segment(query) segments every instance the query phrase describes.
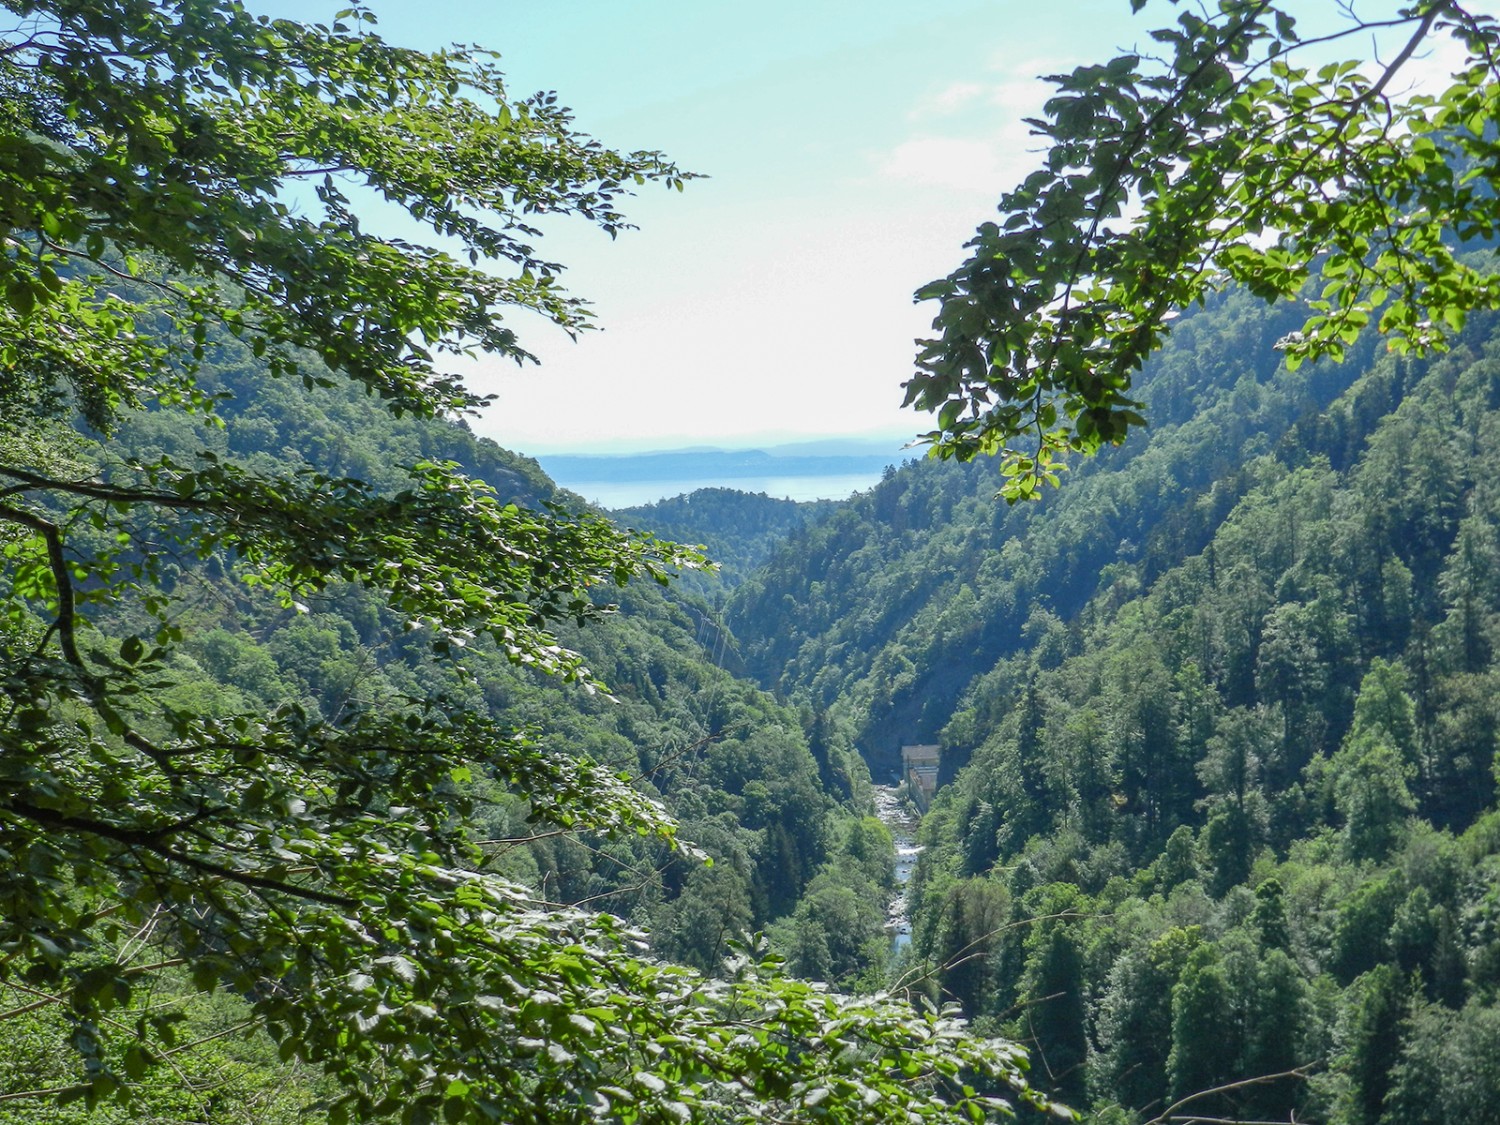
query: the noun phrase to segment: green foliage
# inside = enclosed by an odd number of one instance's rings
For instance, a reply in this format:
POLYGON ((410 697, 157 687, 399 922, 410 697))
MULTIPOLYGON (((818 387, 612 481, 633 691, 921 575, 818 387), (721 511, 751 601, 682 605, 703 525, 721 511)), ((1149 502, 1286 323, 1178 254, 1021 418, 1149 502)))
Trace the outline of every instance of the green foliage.
POLYGON ((1230 1077, 1229 1069, 1240 1045, 1231 1039, 1227 1043, 1223 1035, 1211 1037, 1203 1034, 1204 1029, 1216 1027, 1231 1035, 1237 1030, 1231 1006, 1233 1001, 1230 984, 1215 948, 1205 944, 1191 952, 1172 993, 1173 1022, 1170 1053, 1167 1065, 1170 1097, 1173 1103, 1225 1084, 1230 1077))
POLYGON ((1493 180, 1497 24, 1449 0, 1425 0, 1377 14, 1348 12, 1334 31, 1305 41, 1288 6, 1245 0, 1222 0, 1151 33, 1154 47, 1051 78, 1058 90, 1031 125, 1046 149, 1045 164, 1001 200, 1000 217, 979 227, 964 265, 916 294, 942 303, 907 390, 906 403, 937 413, 937 429, 927 435, 939 457, 1003 453, 1007 500, 1032 499, 1057 480, 1068 452, 1093 452, 1145 424, 1140 402, 1130 396, 1135 373, 1166 336, 1176 313, 1232 282, 1264 300, 1304 298, 1307 309, 1279 344, 1291 365, 1320 356, 1341 357, 1373 323, 1399 354, 1439 349, 1471 312, 1500 304, 1500 281, 1462 260, 1456 244, 1493 238, 1500 216, 1493 180), (1441 93, 1399 96, 1409 63, 1438 43, 1450 43, 1464 58, 1441 93), (1359 44, 1377 27, 1401 39, 1372 69, 1355 60, 1321 63, 1331 42, 1359 44))
POLYGON ((712 594, 731 590, 753 572, 785 537, 835 509, 835 501, 798 502, 724 488, 703 488, 687 494, 635 507, 615 510, 610 514, 617 522, 650 529, 656 535, 681 542, 698 544, 717 565, 715 572, 684 575, 678 585, 712 594))
POLYGON ((1037 128, 1049 148, 1045 167, 1002 201, 1000 219, 981 228, 964 267, 918 294, 942 302, 907 400, 937 413, 935 461, 903 471, 802 535, 736 592, 726 614, 762 681, 825 704, 856 727, 878 773, 905 742, 938 741, 956 777, 935 799, 913 888, 915 948, 944 990, 972 1012, 1044 1025, 1035 1040, 1088 1058, 1087 1104, 1124 1121, 1200 1114, 1213 1119, 1461 1122, 1490 1111, 1484 1051, 1500 979, 1494 920, 1495 687, 1500 383, 1492 255, 1462 252, 1463 242, 1492 243, 1498 211, 1492 177, 1495 21, 1439 0, 1386 16, 1344 13, 1333 41, 1381 26, 1399 40, 1372 78, 1344 63, 1307 73, 1297 25, 1273 4, 1228 2, 1188 12, 1155 37, 1160 48, 1066 75, 1037 128), (1038 504, 993 510, 984 466, 955 463, 999 453, 1008 499, 1038 498, 1068 455, 1118 443, 1151 415, 1153 430, 1075 470, 1072 486, 1038 504), (1412 57, 1451 37, 1468 60, 1440 95, 1394 98, 1412 57), (1082 891, 1084 916, 1064 950, 1041 904, 1082 891), (993 900, 982 957, 966 960, 966 904, 993 900), (1038 988, 1045 967, 1059 983, 1048 1002, 1038 988))
POLYGON ((1405 1015, 1407 1000, 1404 980, 1393 966, 1381 965, 1358 981, 1348 1038, 1348 1058, 1346 1062, 1349 1084, 1347 1120, 1353 1125, 1373 1125, 1381 1119, 1382 1107, 1390 1087, 1395 1058, 1400 1042, 1398 1025, 1405 1015))
MULTIPOLYGON (((133 1042, 112 1064, 133 1070, 140 1094, 129 1105, 100 1104, 90 1108, 81 1100, 60 1106, 31 1096, 0 1100, 0 1121, 8 1125, 125 1125, 207 1120, 244 1124, 290 1125, 327 1120, 313 1103, 333 1090, 308 1068, 280 1061, 273 1041, 248 1016, 248 1006, 236 996, 198 994, 179 968, 152 969, 154 985, 146 998, 110 1018, 124 1022, 144 1017, 149 1006, 170 1007, 179 1015, 169 1038, 153 1034, 133 1042)), ((75 1028, 65 999, 48 997, 14 981, 0 990, 0 1003, 4 1004, 6 1058, 0 1070, 6 1088, 20 1081, 32 1088, 67 1088, 77 1083, 81 1066, 70 1040, 75 1028)), ((117 952, 129 960, 131 942, 117 952)))
MULTIPOLYGON (((552 95, 511 99, 489 53, 464 47, 426 55, 385 44, 358 7, 319 27, 255 17, 234 0, 180 6, 133 0, 84 5, 14 0, 18 29, 4 51, 0 207, 9 235, 0 258, 1 671, 7 704, 0 714, 0 1035, 64 1037, 70 1053, 41 1076, 2 1067, 4 1104, 46 1101, 128 1114, 198 1114, 198 1084, 163 1090, 203 1000, 226 1003, 263 1053, 245 1088, 318 1103, 327 1121, 666 1121, 807 1115, 846 1121, 979 1120, 1007 1111, 999 1091, 1028 1098, 1020 1049, 885 996, 853 1001, 787 978, 760 948, 730 952, 728 931, 790 908, 824 854, 825 797, 798 716, 699 660, 683 610, 625 585, 699 563, 697 554, 557 507, 540 472, 459 430, 450 417, 477 404, 444 365, 475 350, 527 358, 505 319, 520 307, 577 330, 587 315, 534 247, 533 213, 572 213, 615 234, 626 189, 685 177, 656 153, 620 154, 576 133, 552 95), (715 976, 661 962, 633 924, 670 898, 687 921, 662 937, 715 976), (357 214, 377 196, 453 252, 372 234, 357 214), (657 796, 670 787, 683 821, 727 859, 704 867, 657 796), (612 598, 647 608, 653 627, 611 629, 612 598)), ((844 750, 827 737, 822 764, 837 773, 844 750)))
POLYGON ((1343 750, 1330 761, 1335 805, 1345 822, 1350 855, 1355 859, 1384 860, 1396 843, 1402 817, 1416 807, 1407 788, 1404 766, 1396 752, 1383 743, 1355 743, 1343 750))
POLYGON ((1500 974, 1494 897, 1496 760, 1493 529, 1500 526, 1500 384, 1494 316, 1476 314, 1445 355, 1420 360, 1379 353, 1373 328, 1351 346, 1350 362, 1285 368, 1272 348, 1288 311, 1232 294, 1186 313, 1137 384, 1164 424, 1079 469, 1073 484, 1040 504, 993 509, 983 467, 931 461, 908 468, 793 542, 736 593, 727 612, 749 657, 782 691, 830 701, 829 715, 854 726, 878 771, 886 745, 935 739, 954 770, 924 821, 925 850, 912 885, 915 960, 944 994, 1022 1038, 1043 962, 1026 937, 1068 886, 1085 894, 1072 987, 1057 991, 1067 1018, 1045 1029, 1059 1045, 1081 1025, 1088 1077, 1083 1106, 1149 1119, 1163 1114, 1270 1120, 1468 1120, 1404 1059, 1419 1019, 1494 1008, 1500 974), (1401 1000, 1354 1049, 1367 980, 1378 969, 1400 983, 1401 1000), (1211 949, 1190 972, 1182 932, 1211 949), (1407 1100, 1390 1109, 1397 1072, 1407 1100))
POLYGON ((1385 1099, 1381 1123, 1439 1123, 1486 1120, 1500 1111, 1500 1069, 1495 1065, 1500 1049, 1500 1010, 1472 1003, 1455 1012, 1435 1005, 1424 1005, 1414 1013, 1402 1057, 1393 1069, 1391 1087, 1385 1099))
POLYGON ((1148 946, 1134 948, 1122 956, 1111 969, 1108 990, 1100 1010, 1098 1026, 1100 1045, 1096 1083, 1098 1100, 1112 1099, 1123 1105, 1149 1110, 1164 1108, 1167 1102, 1169 1052, 1172 1044, 1173 990, 1185 969, 1188 955, 1202 939, 1196 928, 1168 930, 1148 946))
MULTIPOLYGON (((895 770, 902 742, 933 742, 952 721, 951 744, 963 755, 983 740, 960 729, 975 722, 986 732, 999 720, 984 701, 1017 698, 1027 680, 1024 666, 1002 672, 1001 658, 1034 647, 1051 667, 1075 650, 1082 636, 1077 610, 1107 589, 1120 602, 1133 596, 1131 585, 1153 577, 1212 540, 1212 531, 1258 481, 1257 457, 1302 433, 1294 425, 1327 409, 1366 370, 1356 364, 1278 367, 1271 344, 1292 325, 1294 309, 1265 307, 1235 292, 1184 315, 1174 336, 1143 372, 1140 384, 1156 423, 1144 439, 1079 466, 1070 487, 1042 504, 996 510, 990 464, 925 461, 906 468, 822 521, 791 537, 765 568, 737 587, 723 614, 753 676, 787 693, 806 685, 814 702, 847 715, 877 778, 895 770), (987 672, 995 687, 967 700, 966 690, 987 672)), ((1068 712, 1070 755, 1084 764, 1108 748, 1105 714, 1068 712)), ((1227 669, 1243 688, 1230 702, 1243 706, 1253 694, 1256 664, 1252 650, 1248 664, 1227 669)), ((1104 798, 1091 783, 1081 814, 1096 816, 1104 798)), ((1264 591, 1241 588, 1247 618, 1264 591)), ((1346 429, 1337 442, 1362 441, 1364 430, 1346 429)), ((1246 572, 1223 575, 1225 584, 1252 580, 1246 572)), ((1197 659, 1200 676, 1217 674, 1207 659, 1197 659)), ((1414 483, 1410 502, 1413 515, 1423 513, 1414 483)))
POLYGON ((923 949, 941 968, 940 981, 945 994, 954 998, 971 1014, 982 1012, 994 990, 995 959, 1010 922, 1010 897, 1003 885, 991 880, 967 879, 946 888, 939 908, 934 913, 936 933, 922 942, 923 949))
POLYGON ((1074 926, 1063 923, 1044 924, 1035 927, 1021 987, 1022 1001, 1025 1005, 1024 1040, 1046 1077, 1048 1090, 1066 1105, 1084 1105, 1084 1064, 1088 1050, 1082 952, 1074 926))

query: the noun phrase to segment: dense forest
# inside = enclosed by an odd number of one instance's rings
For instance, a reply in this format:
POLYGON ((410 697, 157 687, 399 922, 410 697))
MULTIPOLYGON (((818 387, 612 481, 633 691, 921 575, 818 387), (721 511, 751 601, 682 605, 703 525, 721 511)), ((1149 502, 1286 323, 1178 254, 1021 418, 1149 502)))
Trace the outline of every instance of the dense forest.
POLYGON ((802 505, 718 489, 602 514, 466 424, 484 404, 453 370, 453 357, 531 359, 507 318, 523 310, 574 333, 591 315, 535 246, 541 212, 620 233, 628 189, 693 179, 656 151, 618 152, 579 133, 553 94, 515 98, 486 50, 409 51, 384 42, 361 7, 318 25, 256 16, 232 0, 0 1, 17 20, 0 60, 0 968, 0 1122, 668 1123, 820 1121, 859 1125, 1078 1116, 1108 1125, 1202 1122, 1445 1125, 1500 1119, 1500 282, 1489 248, 1499 235, 1500 23, 1438 0, 1304 42, 1291 15, 1266 1, 1228 0, 1153 33, 1160 50, 1062 74, 1034 129, 1051 146, 1044 167, 1007 195, 955 272, 917 292, 939 303, 906 402, 933 414, 932 453, 845 502, 802 505), (909 743, 937 743, 943 762, 909 883, 897 886, 898 762, 909 743), (1287 61, 1305 46, 1392 28, 1404 38, 1370 78, 1351 62, 1311 72, 1287 61), (1390 96, 1398 71, 1440 34, 1469 59, 1440 95, 1390 96), (357 200, 372 191, 442 249, 367 228, 357 200))
POLYGON ((689 177, 656 151, 617 152, 579 133, 553 95, 513 96, 484 48, 418 52, 385 43, 364 8, 320 24, 268 19, 227 0, 182 7, 124 0, 119 5, 5 4, 20 29, 0 54, 0 204, 12 233, 0 258, 0 1111, 3 1120, 532 1122, 740 1120, 813 1111, 903 1122, 1001 1114, 1012 1097, 1034 1102, 1020 1048, 888 993, 833 989, 880 961, 893 841, 870 811, 868 775, 846 736, 817 709, 787 706, 724 668, 728 638, 706 601, 671 579, 704 563, 699 551, 613 524, 463 424, 483 403, 450 368, 454 354, 530 359, 507 318, 525 309, 570 332, 587 325, 587 307, 560 288, 529 217, 543 211, 618 233, 625 185, 681 187, 689 177), (346 192, 370 187, 446 250, 367 230, 346 192))
POLYGON ((1500 342, 1488 317, 1473 323, 1449 354, 1429 361, 1390 356, 1362 339, 1344 362, 1287 370, 1271 346, 1294 313, 1233 294, 1185 317, 1137 384, 1155 423, 1145 440, 1086 466, 1043 504, 1009 509, 990 502, 995 480, 983 465, 913 465, 794 538, 737 592, 727 612, 752 667, 781 693, 820 701, 855 728, 879 772, 902 742, 941 740, 948 779, 923 827, 913 958, 896 971, 1028 1045, 1056 1095, 1107 1120, 1149 1119, 1168 1110, 1230 1120, 1313 1120, 1345 1123, 1472 1122, 1500 1115, 1495 909, 1500 830, 1496 785, 1500 516, 1490 463, 1500 456, 1500 342))
MULTIPOLYGON (((500 715, 542 746, 557 746, 631 780, 668 809, 691 853, 637 833, 563 832, 534 823, 533 808, 545 795, 508 792, 493 780, 473 780, 471 820, 491 871, 529 886, 540 899, 606 911, 643 927, 656 955, 712 973, 728 955, 730 943, 783 918, 785 951, 824 979, 839 979, 879 959, 892 856, 889 834, 868 815, 868 774, 848 741, 825 719, 788 707, 722 668, 729 642, 709 605, 686 590, 637 584, 614 592, 618 611, 586 627, 559 627, 558 638, 581 655, 610 694, 585 692, 514 664, 492 642, 479 643, 461 668, 434 655, 423 639, 401 631, 377 600, 356 586, 338 583, 295 607, 246 589, 229 564, 174 558, 158 580, 178 597, 175 622, 185 638, 156 685, 162 706, 214 719, 267 709, 295 708, 315 720, 429 697, 457 710, 500 715)), ((453 423, 393 418, 356 391, 335 392, 270 380, 246 348, 220 342, 220 363, 200 376, 202 386, 222 398, 217 425, 161 410, 132 415, 110 436, 110 460, 232 456, 259 472, 292 474, 310 467, 393 491, 402 485, 402 465, 428 460, 455 464, 529 507, 579 500, 558 491, 536 465, 453 423)), ((200 1062, 189 1080, 168 1083, 149 1112, 212 1112, 217 1120, 266 1120, 267 1103, 298 1121, 322 1092, 317 1083, 286 1084, 271 1048, 254 1037, 200 1062), (224 1087, 212 1074, 232 1063, 236 1080, 224 1087), (241 1106, 227 1104, 232 1088, 248 1099, 241 1106)), ((0 1093, 57 1085, 72 1073, 66 1014, 44 1006, 7 1022, 0 1093)), ((694 509, 733 515, 746 554, 768 551, 767 538, 818 509, 734 494, 701 496, 694 509)), ((183 1035, 212 1034, 247 1015, 225 998, 192 1015, 183 1035)), ((104 632, 127 636, 135 623, 116 610, 96 619, 104 632)), ((0 1104, 0 1121, 39 1121, 35 1106, 0 1104)))
MULTIPOLYGON (((857 991, 893 987, 959 1004, 978 1025, 1028 1046, 1040 1086, 1101 1120, 1146 1120, 1186 1097, 1193 1113, 1231 1119, 1441 1123, 1482 1120, 1500 1104, 1494 998, 1500 977, 1494 885, 1500 818, 1494 807, 1500 510, 1485 465, 1500 455, 1500 340, 1479 320, 1446 357, 1392 358, 1364 340, 1344 363, 1287 369, 1271 346, 1295 314, 1235 293, 1187 315, 1139 383, 1156 423, 1145 440, 1081 466, 1068 486, 1036 506, 997 505, 992 466, 913 462, 844 504, 796 505, 714 489, 618 516, 723 555, 725 573, 704 585, 616 589, 620 612, 584 628, 559 627, 613 697, 587 694, 515 665, 482 642, 462 673, 401 632, 364 590, 337 584, 298 608, 248 590, 218 561, 174 560, 161 580, 179 595, 183 645, 163 672, 165 705, 209 716, 292 705, 318 716, 423 695, 506 716, 536 737, 641 780, 712 866, 645 836, 551 831, 531 823, 526 799, 476 782, 473 817, 495 870, 553 901, 584 903, 641 924, 657 955, 714 973, 739 935, 765 929, 794 972, 857 991), (870 815, 868 770, 887 776, 902 742, 941 741, 947 781, 922 829, 926 847, 912 886, 913 946, 893 958, 882 924, 891 886, 890 832, 870 815), (741 660, 766 682, 755 689, 724 666, 741 660)), ((534 465, 453 424, 393 418, 360 395, 267 380, 248 350, 224 342, 202 385, 220 395, 222 428, 163 410, 130 415, 111 438, 113 456, 149 461, 207 450, 273 473, 318 468, 397 489, 401 463, 451 460, 531 506, 566 500, 534 465)), ((329 1091, 315 1072, 289 1069, 232 998, 192 999, 166 969, 154 989, 186 1005, 184 1037, 209 1039, 146 1089, 148 1119, 299 1120, 329 1091)), ((67 1080, 69 1021, 47 1006, 7 1019, 6 1089, 67 1080)), ((83 1121, 84 1111, 0 1103, 4 1121, 83 1121)), ((101 628, 125 634, 132 623, 103 615, 101 628)))
POLYGON ((768 559, 777 545, 792 532, 804 528, 819 517, 829 514, 837 505, 834 500, 799 502, 720 487, 710 487, 640 506, 612 510, 611 517, 620 523, 644 528, 667 539, 693 543, 703 547, 714 563, 713 569, 688 571, 677 578, 676 588, 699 591, 717 608, 728 593, 768 559))

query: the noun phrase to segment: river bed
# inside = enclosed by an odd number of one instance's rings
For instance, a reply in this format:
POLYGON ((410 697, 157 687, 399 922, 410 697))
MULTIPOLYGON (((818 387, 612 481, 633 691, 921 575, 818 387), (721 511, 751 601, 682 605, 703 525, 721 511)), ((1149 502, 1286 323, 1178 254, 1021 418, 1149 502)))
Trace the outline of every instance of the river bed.
POLYGON ((910 944, 912 930, 906 893, 906 885, 910 879, 922 848, 916 841, 919 819, 908 803, 898 799, 896 786, 875 785, 873 791, 876 815, 891 831, 895 848, 895 880, 899 891, 889 907, 886 929, 892 934, 892 950, 898 953, 910 944))

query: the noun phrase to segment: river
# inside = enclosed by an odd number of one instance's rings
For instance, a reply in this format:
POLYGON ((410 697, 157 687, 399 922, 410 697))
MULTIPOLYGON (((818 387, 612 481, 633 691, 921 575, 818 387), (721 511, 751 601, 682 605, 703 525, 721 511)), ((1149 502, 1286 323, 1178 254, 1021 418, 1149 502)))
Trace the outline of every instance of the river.
POLYGON ((899 892, 890 905, 886 927, 891 932, 893 952, 899 953, 910 944, 912 931, 906 889, 922 847, 915 841, 920 818, 912 812, 909 804, 898 799, 896 786, 874 785, 873 792, 876 815, 891 831, 895 848, 895 879, 899 892))

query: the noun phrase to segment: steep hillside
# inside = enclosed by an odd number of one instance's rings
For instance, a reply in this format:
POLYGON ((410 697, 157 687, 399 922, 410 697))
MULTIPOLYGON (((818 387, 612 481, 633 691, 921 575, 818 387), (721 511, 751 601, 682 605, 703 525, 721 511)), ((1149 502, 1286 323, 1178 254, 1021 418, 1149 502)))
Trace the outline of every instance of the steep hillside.
POLYGON ((1219 1120, 1319 1120, 1335 1125, 1448 1125, 1500 1118, 1499 812, 1494 808, 1500 707, 1500 321, 1480 317, 1450 354, 1419 362, 1378 354, 1368 341, 1344 368, 1290 374, 1274 367, 1278 315, 1232 298, 1187 320, 1142 384, 1157 423, 1148 445, 1087 467, 1042 506, 1015 513, 987 504, 982 470, 922 465, 801 536, 815 569, 799 587, 790 548, 732 606, 759 669, 790 692, 838 693, 877 764, 891 742, 920 736, 942 742, 949 776, 923 826, 927 848, 914 880, 915 951, 899 980, 959 1003, 983 1025, 1024 1040, 1051 1090, 1106 1122, 1140 1122, 1170 1111, 1219 1120), (773 624, 775 597, 796 606, 773 624))
POLYGON ((1149 577, 1198 548, 1252 482, 1242 469, 1256 456, 1274 449, 1299 420, 1322 411, 1370 363, 1376 344, 1365 340, 1347 364, 1285 370, 1273 343, 1297 324, 1298 312, 1233 294, 1183 316, 1168 345, 1141 374, 1139 388, 1153 425, 1144 438, 1075 466, 1066 487, 1037 504, 1008 508, 993 498, 999 483, 993 465, 921 462, 906 467, 793 539, 735 593, 725 613, 751 672, 768 686, 846 708, 858 719, 859 743, 877 774, 893 772, 901 743, 934 740, 970 680, 1075 615, 1111 577, 1116 562, 1140 563, 1149 577))
MULTIPOLYGON (((421 630, 404 630, 376 594, 343 582, 295 603, 241 582, 244 571, 232 556, 169 549, 152 563, 181 642, 153 686, 166 709, 228 724, 274 714, 337 722, 358 712, 407 716, 429 705, 458 718, 493 719, 511 737, 598 764, 611 784, 631 783, 676 815, 679 836, 714 862, 635 833, 567 831, 536 822, 531 812, 570 799, 566 793, 530 790, 509 776, 454 777, 455 792, 473 800, 485 867, 527 886, 538 904, 586 904, 648 931, 658 956, 717 972, 731 939, 793 915, 813 879, 859 900, 861 925, 878 936, 885 892, 878 877, 883 854, 860 835, 853 846, 874 858, 874 868, 843 862, 860 820, 853 797, 867 785, 864 767, 832 724, 784 705, 724 669, 719 638, 703 627, 709 612, 701 601, 645 582, 619 588, 601 574, 595 602, 616 602, 619 610, 582 626, 564 618, 555 631, 559 641, 579 653, 613 698, 527 669, 490 640, 471 640, 463 666, 440 657, 421 630)), ((500 500, 531 508, 581 506, 530 462, 449 422, 394 417, 360 392, 272 379, 246 348, 226 339, 203 386, 221 396, 219 427, 179 411, 131 412, 106 444, 80 436, 72 450, 80 476, 134 459, 194 464, 201 451, 269 475, 313 471, 335 478, 357 477, 388 494, 410 485, 409 465, 451 461, 492 484, 500 500)), ((184 1055, 181 1074, 232 1067, 239 1107, 222 1115, 167 1084, 147 1100, 162 1121, 200 1112, 228 1121, 252 1120, 259 1105, 274 1119, 323 1120, 308 1107, 323 1092, 314 1076, 278 1065, 274 1043, 260 1034, 224 1054, 184 1055)), ((73 1081, 78 1065, 66 1015, 0 985, 8 1014, 0 1080, 0 1121, 34 1121, 35 1105, 5 1095, 73 1081)), ((153 991, 185 1005, 184 1041, 207 1036, 245 1016, 236 996, 197 1000, 169 968, 153 991)), ((127 636, 140 629, 139 611, 113 606, 96 614, 102 636, 127 636)), ((841 960, 824 962, 827 979, 863 966, 866 950, 854 949, 841 960)), ((47 1120, 84 1120, 80 1105, 47 1120)))
POLYGON ((718 568, 716 572, 687 574, 679 582, 679 588, 698 591, 718 599, 740 584, 750 572, 761 566, 788 535, 838 508, 835 500, 800 502, 727 488, 706 488, 645 505, 611 511, 617 523, 650 531, 665 539, 701 545, 718 568))
MULTIPOLYGON (((724 862, 711 878, 736 925, 688 940, 674 936, 672 903, 695 876, 692 863, 631 839, 599 852, 564 839, 506 846, 501 863, 529 882, 541 881, 552 900, 592 899, 655 927, 658 945, 680 958, 712 968, 724 937, 787 912, 825 854, 827 819, 837 801, 852 792, 846 749, 823 746, 821 763, 810 751, 801 716, 723 670, 724 649, 700 600, 646 583, 598 586, 594 599, 618 603, 619 611, 582 627, 561 623, 558 640, 580 653, 614 698, 589 693, 517 666, 483 643, 462 674, 429 654, 422 639, 392 633, 372 599, 353 587, 309 603, 305 614, 247 596, 213 563, 207 581, 184 567, 183 585, 204 584, 189 600, 186 650, 199 667, 183 669, 193 691, 226 712, 241 704, 276 706, 293 699, 320 713, 433 694, 531 731, 535 737, 641 778, 669 807, 682 811, 682 834, 724 862)), ((233 396, 222 405, 223 430, 160 412, 133 416, 113 443, 115 455, 191 459, 200 448, 233 454, 253 466, 307 465, 329 475, 358 477, 386 490, 403 486, 409 466, 423 460, 452 461, 492 484, 502 499, 526 506, 581 506, 534 463, 451 423, 392 418, 357 392, 341 393, 269 379, 249 355, 226 343, 223 353, 243 362, 222 364, 212 385, 233 396)), ((505 830, 492 835, 519 840, 526 835, 523 804, 505 799, 505 830)))

